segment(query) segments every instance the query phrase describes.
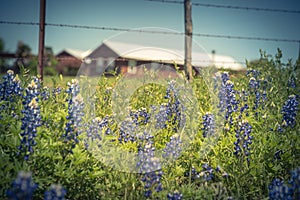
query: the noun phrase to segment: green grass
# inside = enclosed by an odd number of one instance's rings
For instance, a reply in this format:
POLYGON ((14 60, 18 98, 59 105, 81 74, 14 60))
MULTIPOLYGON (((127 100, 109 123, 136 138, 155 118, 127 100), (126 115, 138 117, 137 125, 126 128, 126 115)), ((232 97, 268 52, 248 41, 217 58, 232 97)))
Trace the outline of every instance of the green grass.
MULTIPOLYGON (((297 113, 295 127, 288 127, 281 133, 276 128, 283 123, 281 109, 290 94, 299 94, 299 88, 290 88, 287 83, 292 72, 299 77, 299 72, 295 68, 279 67, 277 62, 272 61, 252 65, 250 67, 261 71, 258 81, 268 80, 267 88, 259 87, 260 94, 266 90, 268 99, 255 110, 252 109, 255 104, 256 96, 249 87, 250 77, 244 73, 231 75, 237 100, 240 100, 239 109, 242 105, 249 104, 249 115, 244 114, 239 118, 239 111, 232 113, 233 123, 226 121, 217 129, 220 134, 213 145, 209 146, 209 140, 203 137, 203 121, 202 117, 206 112, 219 113, 218 107, 210 104, 213 97, 218 97, 218 88, 211 94, 203 79, 199 76, 193 81, 192 86, 196 100, 196 104, 187 104, 185 109, 194 114, 200 119, 187 118, 187 124, 192 125, 185 127, 182 132, 176 133, 176 121, 173 125, 174 113, 164 127, 155 132, 153 142, 157 151, 163 149, 170 140, 170 136, 182 134, 186 136, 193 127, 197 130, 195 136, 178 159, 162 167, 163 174, 160 180, 164 189, 159 192, 153 192, 151 199, 166 199, 167 194, 177 190, 183 194, 183 199, 226 199, 231 196, 235 199, 268 199, 268 186, 274 178, 282 178, 287 184, 290 177, 290 171, 300 166, 299 111, 297 113), (250 163, 245 161, 246 155, 242 154, 238 156, 234 155, 234 143, 236 139, 236 131, 247 120, 252 126, 251 136, 253 136, 250 153, 250 163), (209 173, 203 170, 203 164, 210 165, 214 174, 212 180, 206 180, 204 176, 209 173), (279 149, 283 152, 280 159, 274 159, 274 155, 279 149), (188 174, 194 169, 199 173, 199 177, 188 174), (248 97, 244 102, 242 91, 248 91, 248 97), (219 166, 219 171, 215 170, 219 166)), ((175 104, 176 100, 173 93, 170 101, 165 98, 166 88, 154 83, 137 88, 130 97, 128 104, 122 104, 117 112, 113 113, 113 91, 126 92, 127 86, 120 87, 122 77, 80 77, 87 83, 80 87, 85 106, 85 114, 81 121, 86 129, 77 137, 79 141, 70 154, 69 148, 73 145, 72 140, 64 140, 67 124, 72 122, 70 118, 70 95, 65 92, 68 88, 67 83, 77 77, 59 76, 45 76, 43 86, 51 87, 62 87, 61 94, 55 94, 50 90, 49 98, 45 99, 39 95, 38 105, 40 109, 41 125, 37 129, 36 145, 28 161, 24 161, 23 157, 17 154, 21 138, 23 118, 25 109, 23 96, 11 95, 10 101, 0 101, 3 106, 0 115, 0 199, 6 199, 6 192, 19 171, 31 171, 34 182, 39 185, 34 195, 34 199, 42 199, 44 191, 48 189, 51 184, 60 184, 67 189, 67 199, 145 199, 145 183, 141 180, 142 175, 134 173, 126 173, 121 170, 115 170, 110 163, 103 160, 108 155, 117 156, 107 151, 96 151, 92 152, 85 149, 85 140, 92 131, 89 127, 98 123, 94 119, 103 119, 108 116, 109 122, 103 132, 109 128, 114 134, 102 136, 109 145, 114 145, 127 152, 136 152, 139 146, 144 144, 137 141, 132 142, 118 141, 121 131, 120 126, 129 128, 128 134, 137 133, 130 129, 129 123, 120 117, 129 105, 133 111, 146 107, 146 112, 150 112, 150 106, 154 104, 159 105, 175 104), (95 91, 90 98, 86 97, 90 90, 95 91), (89 108, 95 108, 95 113, 91 114, 89 108)), ((32 79, 28 76, 19 75, 22 87, 27 88, 32 79)), ((153 126, 139 122, 138 133, 148 130, 155 130, 153 126)), ((81 128, 74 125, 70 127, 75 133, 81 128)), ((128 157, 123 156, 119 163, 128 162, 128 157)), ((128 81, 129 86, 135 86, 133 82, 128 81)), ((121 95, 120 102, 125 102, 121 95)), ((27 95, 23 89, 23 95, 27 95)))
POLYGON ((52 88, 58 86, 64 87, 68 84, 66 83, 69 82, 73 79, 77 77, 75 76, 64 76, 60 75, 62 76, 44 76, 43 79, 43 86, 48 86, 46 87, 52 88))

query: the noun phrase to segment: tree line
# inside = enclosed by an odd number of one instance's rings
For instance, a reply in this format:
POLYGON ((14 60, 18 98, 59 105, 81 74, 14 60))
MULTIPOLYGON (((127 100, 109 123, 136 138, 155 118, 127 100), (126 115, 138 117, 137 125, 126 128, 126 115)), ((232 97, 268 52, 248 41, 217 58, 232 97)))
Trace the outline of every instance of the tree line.
MULTIPOLYGON (((0 73, 5 73, 8 69, 12 70, 16 73, 19 73, 21 68, 28 69, 31 73, 36 75, 37 73, 38 56, 33 54, 32 51, 31 47, 27 44, 21 41, 18 42, 16 49, 14 52, 10 52, 5 49, 5 44, 4 40, 0 37, 0 73)), ((44 71, 45 75, 54 75, 57 73, 55 69, 55 67, 57 63, 57 61, 53 52, 52 47, 45 47, 44 50, 44 71)))

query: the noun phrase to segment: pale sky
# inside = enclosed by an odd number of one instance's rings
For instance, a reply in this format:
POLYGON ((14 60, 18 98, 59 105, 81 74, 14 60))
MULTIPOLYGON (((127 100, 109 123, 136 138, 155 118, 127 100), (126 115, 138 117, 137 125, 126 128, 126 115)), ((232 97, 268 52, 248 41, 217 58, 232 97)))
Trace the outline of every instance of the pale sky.
MULTIPOLYGON (((153 2, 141 0, 47 0, 46 5, 46 23, 69 24, 123 28, 161 27, 184 33, 184 15, 183 4, 176 4, 153 2)), ((195 33, 272 38, 294 39, 300 40, 300 25, 299 21, 300 17, 300 13, 285 13, 250 11, 196 6, 192 6, 193 32, 195 33)), ((198 37, 194 36, 193 39, 198 43, 209 53, 213 50, 218 54, 233 56, 237 61, 245 62, 245 59, 251 60, 259 58, 259 49, 265 50, 269 54, 274 55, 279 47, 283 51, 284 61, 290 58, 294 61, 297 59, 299 52, 299 43, 241 40, 218 38, 198 37)), ((46 26, 45 41, 46 46, 52 47, 55 54, 65 48, 70 48, 82 50, 94 49, 98 46, 106 39, 120 33, 116 31, 80 29, 46 26)), ((39 22, 39 0, 0 0, 1 4, 0 21, 39 22)), ((38 44, 38 26, 18 25, 0 24, 0 37, 5 41, 5 49, 11 52, 16 50, 17 44, 20 40, 27 44, 31 47, 34 54, 37 54, 38 44)), ((251 7, 294 10, 300 10, 300 0, 294 0, 190 0, 194 3, 201 3, 251 7)))

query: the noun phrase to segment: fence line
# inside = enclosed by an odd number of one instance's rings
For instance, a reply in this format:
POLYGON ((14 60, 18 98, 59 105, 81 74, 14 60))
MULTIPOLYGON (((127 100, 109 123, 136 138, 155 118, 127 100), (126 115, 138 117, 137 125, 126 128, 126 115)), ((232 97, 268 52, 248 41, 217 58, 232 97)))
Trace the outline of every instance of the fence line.
MULTIPOLYGON (((296 14, 300 14, 300 10, 296 10, 280 9, 265 8, 251 7, 236 6, 230 5, 211 4, 201 3, 192 3, 193 6, 209 7, 216 8, 234 9, 240 10, 253 11, 273 12, 287 13, 296 14)), ((147 1, 164 3, 183 4, 184 3, 183 1, 171 0, 144 0, 147 1)))
MULTIPOLYGON (((139 33, 162 34, 177 35, 185 35, 185 33, 181 32, 161 31, 145 30, 135 29, 123 28, 115 27, 95 26, 81 25, 69 24, 49 23, 45 23, 46 26, 71 28, 84 29, 98 30, 113 31, 136 32, 139 33)), ((225 35, 217 34, 194 33, 193 33, 193 36, 203 37, 220 38, 228 39, 247 40, 269 41, 274 42, 284 42, 299 43, 300 45, 300 40, 295 39, 279 38, 256 37, 244 36, 225 35)), ((0 24, 23 25, 37 26, 40 24, 37 22, 33 22, 11 21, 6 21, 0 20, 0 24)))

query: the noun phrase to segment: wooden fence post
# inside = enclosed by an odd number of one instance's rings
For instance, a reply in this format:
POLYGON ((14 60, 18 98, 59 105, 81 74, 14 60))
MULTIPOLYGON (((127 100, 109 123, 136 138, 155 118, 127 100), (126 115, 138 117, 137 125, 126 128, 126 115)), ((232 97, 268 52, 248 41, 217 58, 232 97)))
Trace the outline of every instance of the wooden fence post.
POLYGON ((44 55, 44 47, 45 29, 45 12, 46 0, 40 0, 40 15, 39 32, 39 41, 38 58, 38 74, 40 75, 40 79, 43 80, 44 55))
POLYGON ((185 25, 185 50, 184 67, 187 78, 190 82, 191 82, 193 78, 192 67, 192 62, 191 64, 192 58, 192 24, 191 9, 192 5, 190 1, 191 0, 185 0, 184 3, 184 7, 185 25))

